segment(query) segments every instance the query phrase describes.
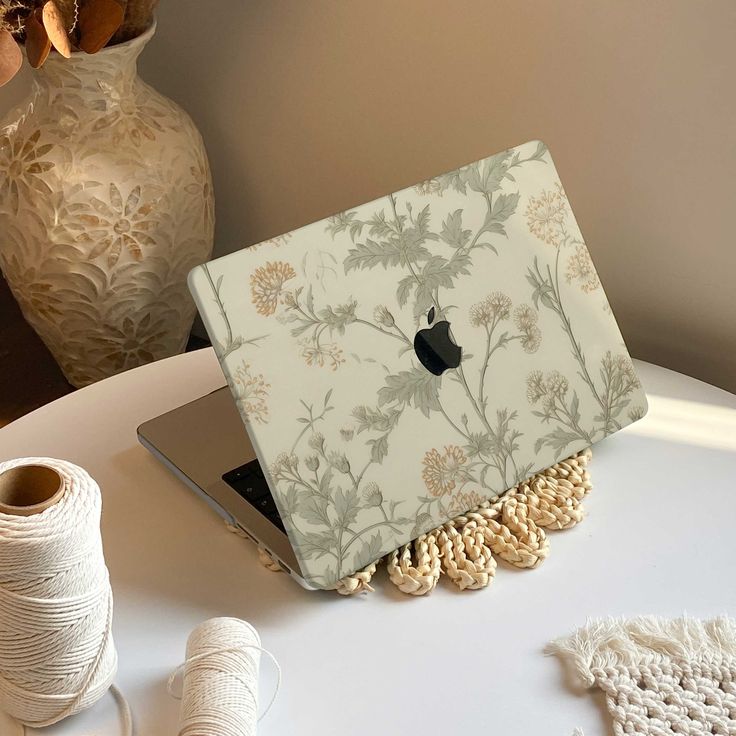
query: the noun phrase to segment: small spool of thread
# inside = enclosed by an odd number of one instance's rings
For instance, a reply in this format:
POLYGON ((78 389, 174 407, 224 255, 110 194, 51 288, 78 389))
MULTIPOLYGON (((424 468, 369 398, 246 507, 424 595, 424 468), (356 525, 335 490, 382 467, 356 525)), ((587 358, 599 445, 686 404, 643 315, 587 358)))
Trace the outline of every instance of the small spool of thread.
POLYGON ((48 458, 24 458, 0 463, 0 709, 23 725, 40 728, 57 722, 94 704, 110 687, 118 664, 111 633, 112 595, 102 549, 100 530, 101 497, 98 485, 83 469, 65 461, 48 458))
MULTIPOLYGON (((193 630, 187 642, 186 662, 173 673, 169 681, 169 692, 173 695, 172 687, 177 674, 183 669, 179 736, 255 736, 258 719, 258 678, 261 653, 265 653, 274 661, 280 678, 280 671, 274 657, 261 647, 260 637, 254 627, 241 619, 223 617, 210 619, 193 630)), ((278 686, 264 714, 270 709, 278 691, 278 686)))

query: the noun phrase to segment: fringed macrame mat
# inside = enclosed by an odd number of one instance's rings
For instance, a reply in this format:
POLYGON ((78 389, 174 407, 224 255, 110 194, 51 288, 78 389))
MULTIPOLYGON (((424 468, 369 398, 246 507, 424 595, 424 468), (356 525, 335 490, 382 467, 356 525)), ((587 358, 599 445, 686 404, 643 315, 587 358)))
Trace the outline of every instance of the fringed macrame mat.
MULTIPOLYGON (((572 664, 585 685, 598 687, 605 693, 615 735, 666 736, 675 735, 702 736, 714 734, 729 736, 736 734, 736 621, 723 617, 704 622, 688 618, 665 620, 652 617, 642 617, 626 621, 620 620, 591 621, 572 636, 552 643, 548 652, 561 656, 572 664)), ((583 736, 578 728, 574 736, 583 736)))
MULTIPOLYGON (((558 530, 572 528, 583 519, 582 499, 592 490, 587 466, 592 456, 591 450, 587 449, 533 476, 509 491, 496 501, 486 502, 477 508, 421 536, 375 563, 339 581, 336 590, 343 595, 352 595, 373 590, 370 583, 379 563, 386 563, 391 582, 406 594, 419 596, 431 592, 437 584, 442 573, 462 590, 473 590, 487 587, 495 577, 496 564, 495 556, 518 568, 535 568, 549 555, 549 544, 545 530, 558 530)), ((259 546, 259 559, 269 570, 280 571, 282 567, 259 546)), ((227 525, 232 532, 241 533, 235 526, 227 525)))

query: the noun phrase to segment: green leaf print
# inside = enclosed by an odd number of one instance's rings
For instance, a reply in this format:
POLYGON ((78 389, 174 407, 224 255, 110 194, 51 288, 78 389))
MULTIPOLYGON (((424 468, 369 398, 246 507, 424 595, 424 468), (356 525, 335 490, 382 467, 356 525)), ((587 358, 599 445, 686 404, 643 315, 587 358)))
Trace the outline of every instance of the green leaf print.
POLYGON ((439 391, 441 384, 441 376, 435 376, 424 369, 416 366, 410 370, 387 376, 385 380, 385 386, 379 390, 378 399, 379 406, 394 402, 409 404, 420 410, 424 416, 429 416, 430 411, 439 411, 441 407, 439 401, 439 391))
POLYGON ((338 525, 344 528, 355 522, 361 507, 360 501, 355 490, 351 489, 345 491, 338 489, 335 495, 335 499, 334 503, 337 520, 338 525))
POLYGON ((469 241, 473 232, 468 229, 463 229, 462 224, 462 209, 457 209, 447 217, 443 223, 440 237, 442 241, 455 248, 463 248, 469 241))

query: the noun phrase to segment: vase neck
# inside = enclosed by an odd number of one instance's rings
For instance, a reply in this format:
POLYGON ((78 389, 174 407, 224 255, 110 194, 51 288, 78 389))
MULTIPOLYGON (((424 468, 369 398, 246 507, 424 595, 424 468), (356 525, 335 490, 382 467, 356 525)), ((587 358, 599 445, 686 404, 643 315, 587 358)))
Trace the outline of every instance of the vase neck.
POLYGON ((70 59, 64 58, 56 52, 51 53, 43 66, 34 73, 34 81, 37 88, 42 91, 57 91, 65 89, 80 91, 93 88, 98 94, 100 90, 111 95, 120 96, 130 92, 137 77, 137 58, 155 31, 155 23, 146 32, 127 42, 104 48, 96 54, 90 55, 80 51, 73 52, 70 59))

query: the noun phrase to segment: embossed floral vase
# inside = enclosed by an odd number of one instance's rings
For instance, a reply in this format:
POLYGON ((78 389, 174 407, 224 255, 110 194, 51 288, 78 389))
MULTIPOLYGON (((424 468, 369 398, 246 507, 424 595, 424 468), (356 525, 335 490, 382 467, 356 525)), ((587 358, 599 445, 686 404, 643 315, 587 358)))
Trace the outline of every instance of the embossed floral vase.
POLYGON ((211 177, 202 138, 185 112, 139 79, 136 64, 138 55, 155 32, 155 26, 137 38, 90 55, 79 52, 67 60, 53 53, 35 77, 31 97, 0 123, 0 267, 25 316, 53 354, 70 383, 80 387, 119 372, 184 350, 196 310, 185 283, 189 269, 208 259, 212 251, 214 222, 211 177))

